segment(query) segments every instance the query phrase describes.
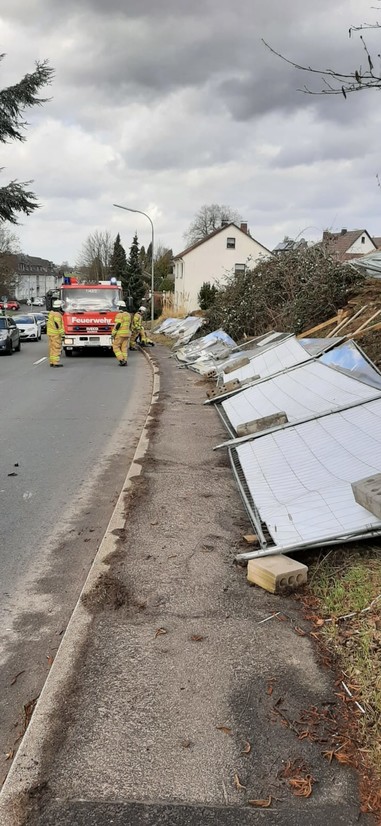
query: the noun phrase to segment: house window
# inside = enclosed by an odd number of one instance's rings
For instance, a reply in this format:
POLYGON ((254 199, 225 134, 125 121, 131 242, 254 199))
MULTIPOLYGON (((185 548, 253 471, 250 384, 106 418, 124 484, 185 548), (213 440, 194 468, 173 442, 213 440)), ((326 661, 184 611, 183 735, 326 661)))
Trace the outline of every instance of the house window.
POLYGON ((235 237, 227 237, 226 245, 228 249, 235 249, 236 240, 235 237))
POLYGON ((245 272, 246 266, 244 263, 236 263, 234 269, 236 273, 245 272))
POLYGON ((365 236, 362 236, 361 239, 361 243, 365 243, 365 236))

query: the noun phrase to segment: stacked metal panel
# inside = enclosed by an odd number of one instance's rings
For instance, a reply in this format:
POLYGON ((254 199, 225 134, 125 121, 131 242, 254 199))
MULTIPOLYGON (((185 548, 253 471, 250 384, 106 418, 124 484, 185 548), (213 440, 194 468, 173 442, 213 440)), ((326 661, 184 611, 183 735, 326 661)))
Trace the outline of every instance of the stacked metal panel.
POLYGON ((213 352, 214 348, 222 346, 228 354, 237 348, 236 342, 222 330, 217 330, 179 348, 176 353, 176 358, 180 361, 189 364, 204 356, 208 356, 213 352))
POLYGON ((375 401, 369 402, 276 432, 267 434, 230 448, 231 461, 244 499, 261 543, 261 550, 241 557, 261 556, 265 553, 278 553, 381 534, 381 521, 355 502, 350 484, 381 471, 381 397, 375 401))
POLYGON ((176 338, 175 347, 188 343, 198 330, 206 322, 203 318, 195 316, 190 316, 183 319, 173 318, 166 319, 162 322, 154 329, 153 333, 161 333, 171 338, 176 338))
MULTIPOLYGON (((263 352, 255 353, 250 359, 250 364, 244 366, 231 373, 224 379, 224 383, 236 379, 242 381, 255 376, 262 378, 273 375, 297 365, 308 361, 312 358, 311 354, 295 336, 290 336, 278 342, 271 341, 263 352)), ((327 347, 332 347, 337 343, 337 339, 329 339, 327 345, 326 340, 321 340, 320 353, 327 347)))
POLYGON ((190 368, 205 375, 215 375, 222 391, 225 384, 235 379, 245 382, 245 386, 212 398, 233 438, 223 446, 228 449, 233 470, 261 548, 238 556, 247 558, 381 535, 381 520, 355 502, 351 484, 381 471, 381 374, 353 341, 340 344, 342 338, 300 339, 288 334, 272 332, 251 341, 247 348, 240 348, 222 331, 217 331, 179 350, 178 358, 190 368), (236 438, 238 427, 281 412, 286 413, 286 422, 279 424, 279 417, 263 431, 236 438), (244 356, 250 359, 249 364, 223 372, 244 356))
POLYGON ((314 360, 283 373, 273 376, 235 394, 223 401, 217 406, 223 417, 231 434, 235 433, 239 425, 282 412, 286 413, 288 422, 298 422, 343 407, 348 407, 373 398, 381 391, 381 377, 373 369, 374 379, 372 385, 325 364, 322 359, 314 360))
MULTIPOLYGON (((349 341, 315 358, 266 378, 217 403, 217 407, 230 433, 234 437, 239 426, 281 412, 286 412, 287 422, 227 443, 232 466, 262 549, 239 556, 245 558, 289 551, 381 534, 381 521, 354 501, 351 484, 381 471, 381 374, 354 342, 349 341)), ((312 353, 317 350, 312 342, 312 353)))

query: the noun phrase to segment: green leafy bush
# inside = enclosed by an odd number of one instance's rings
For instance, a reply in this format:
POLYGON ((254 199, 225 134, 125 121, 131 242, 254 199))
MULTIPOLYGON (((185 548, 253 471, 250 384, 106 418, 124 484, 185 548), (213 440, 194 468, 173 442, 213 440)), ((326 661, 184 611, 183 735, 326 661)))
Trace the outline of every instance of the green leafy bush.
POLYGON ((253 269, 231 276, 225 287, 218 290, 214 301, 207 314, 212 330, 221 327, 237 340, 247 336, 260 335, 270 329, 299 333, 336 313, 339 308, 345 305, 358 284, 365 278, 348 265, 339 264, 321 245, 301 249, 291 250, 260 263, 253 269))

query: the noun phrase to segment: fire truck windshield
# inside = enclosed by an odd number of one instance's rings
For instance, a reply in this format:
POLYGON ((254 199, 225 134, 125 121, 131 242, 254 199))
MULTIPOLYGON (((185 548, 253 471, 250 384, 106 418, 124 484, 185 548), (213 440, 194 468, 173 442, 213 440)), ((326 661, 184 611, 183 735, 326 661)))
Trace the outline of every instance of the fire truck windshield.
POLYGON ((99 289, 92 287, 79 287, 81 288, 62 289, 62 301, 63 307, 66 312, 78 311, 103 310, 107 310, 117 311, 120 298, 118 289, 99 289))

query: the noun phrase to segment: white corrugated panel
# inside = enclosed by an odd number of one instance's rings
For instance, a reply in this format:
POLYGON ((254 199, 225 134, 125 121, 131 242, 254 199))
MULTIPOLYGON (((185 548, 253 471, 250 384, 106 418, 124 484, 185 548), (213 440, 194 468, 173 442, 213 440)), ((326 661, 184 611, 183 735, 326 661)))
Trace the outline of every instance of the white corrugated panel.
POLYGON ((258 374, 262 378, 272 375, 282 370, 307 361, 311 359, 310 355, 303 347, 294 336, 292 336, 270 347, 262 353, 256 355, 251 359, 249 364, 242 367, 224 377, 224 384, 234 379, 242 380, 258 374))
POLYGON ((221 405, 230 424, 236 431, 238 425, 283 411, 287 414, 288 422, 294 422, 340 407, 348 406, 376 396, 378 390, 351 376, 342 373, 317 361, 312 361, 285 373, 276 376, 245 389, 222 402, 221 405))
POLYGON ((356 503, 351 488, 351 483, 381 472, 381 399, 261 437, 231 449, 236 452, 248 487, 262 521, 266 524, 277 549, 287 550, 308 544, 316 544, 325 540, 364 532, 371 526, 381 529, 381 521, 356 503))

